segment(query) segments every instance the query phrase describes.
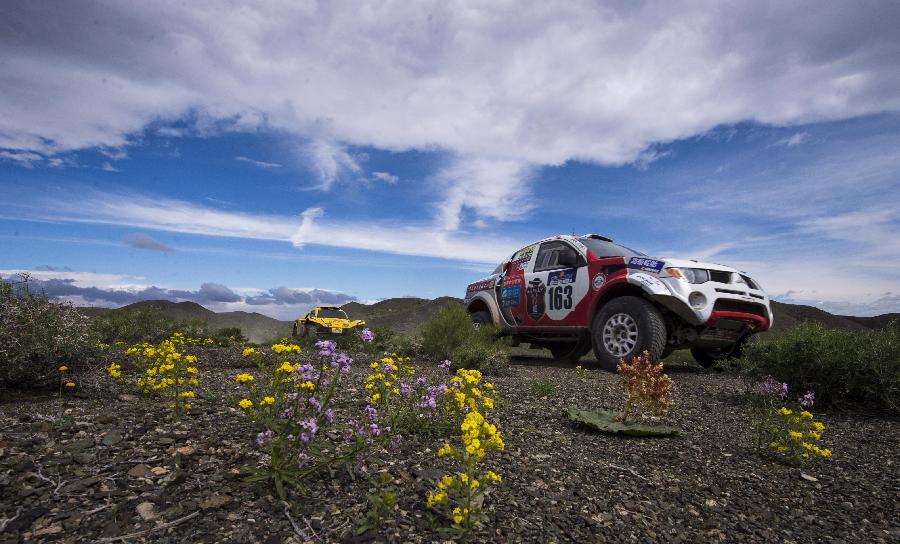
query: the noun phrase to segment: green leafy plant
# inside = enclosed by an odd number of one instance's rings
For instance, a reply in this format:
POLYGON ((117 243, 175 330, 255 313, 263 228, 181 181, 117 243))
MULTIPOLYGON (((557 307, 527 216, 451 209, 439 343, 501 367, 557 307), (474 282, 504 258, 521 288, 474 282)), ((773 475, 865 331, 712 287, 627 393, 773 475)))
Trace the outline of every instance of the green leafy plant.
POLYGON ((865 404, 885 409, 896 414, 900 413, 900 322, 896 322, 884 328, 876 330, 855 330, 829 329, 818 323, 803 323, 774 337, 747 345, 739 362, 743 370, 756 379, 762 379, 769 376, 788 384, 791 390, 815 390, 818 406, 865 404))
POLYGON ((606 410, 590 410, 571 407, 564 410, 564 414, 572 421, 599 432, 611 434, 619 434, 631 436, 674 436, 680 434, 679 429, 669 426, 638 422, 624 422, 620 420, 621 412, 606 410))
POLYGON ((529 384, 530 392, 536 397, 547 397, 556 396, 557 390, 556 386, 548 379, 542 379, 533 379, 529 384))
POLYGON ((397 507, 396 502, 396 489, 393 483, 393 478, 389 472, 385 471, 379 473, 377 477, 370 480, 370 489, 366 495, 368 506, 366 514, 356 528, 356 535, 362 535, 369 532, 375 532, 382 528, 386 521, 391 518, 394 511, 397 507))

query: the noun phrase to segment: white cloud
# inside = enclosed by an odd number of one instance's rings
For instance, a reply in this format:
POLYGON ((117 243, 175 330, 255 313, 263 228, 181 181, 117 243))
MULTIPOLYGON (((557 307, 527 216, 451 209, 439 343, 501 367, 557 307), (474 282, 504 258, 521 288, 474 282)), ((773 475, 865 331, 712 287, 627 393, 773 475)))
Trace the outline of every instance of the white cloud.
POLYGON ((248 163, 264 169, 268 169, 279 168, 283 166, 278 163, 268 162, 255 160, 247 157, 241 156, 235 156, 235 160, 248 163))
MULTIPOLYGON (((529 200, 530 192, 528 178, 533 169, 530 165, 518 161, 477 159, 458 159, 438 173, 436 180, 443 193, 443 198, 439 205, 437 221, 442 230, 454 231, 463 226, 463 212, 467 209, 472 210, 477 216, 506 221, 524 218, 534 207, 529 200)), ((482 222, 473 226, 483 226, 482 222)))
POLYGON ((103 162, 100 167, 101 170, 109 172, 120 172, 121 170, 113 166, 111 163, 107 162, 103 162))
POLYGON ((390 184, 396 184, 399 179, 399 177, 386 172, 373 172, 372 177, 376 180, 384 182, 390 184))
POLYGON ((424 256, 471 263, 495 264, 526 241, 491 235, 473 235, 463 230, 452 233, 432 224, 407 223, 402 224, 327 218, 322 208, 309 208, 297 217, 223 211, 178 200, 130 193, 109 194, 81 188, 77 196, 63 200, 41 201, 33 208, 18 206, 19 213, 10 215, 21 219, 92 224, 106 224, 190 234, 290 242, 299 248, 307 244, 373 251, 412 256, 424 256), (21 209, 29 209, 22 215, 21 209))
POLYGON ((791 147, 802 144, 808 140, 810 136, 808 132, 802 131, 795 133, 789 137, 783 139, 778 141, 776 145, 783 145, 781 146, 791 147))
MULTIPOLYGON (((288 3, 273 1, 224 10, 217 4, 171 1, 144 3, 16 4, 7 8, 0 44, 4 91, 0 97, 0 147, 9 151, 49 154, 93 147, 123 149, 150 125, 159 134, 275 130, 315 142, 308 151, 321 190, 359 172, 360 162, 345 151, 349 144, 389 150, 444 150, 466 162, 488 161, 493 164, 556 165, 575 159, 606 164, 653 160, 652 144, 703 133, 717 126, 750 120, 782 126, 900 109, 900 64, 884 61, 900 54, 897 3, 881 3, 876 9, 851 2, 730 3, 719 4, 659 2, 609 4, 561 1, 523 5, 517 2, 452 2, 288 3), (191 127, 168 127, 170 122, 187 120, 191 127)), ((486 207, 449 189, 442 218, 445 225, 458 223, 461 209, 483 214, 486 207)), ((522 184, 494 185, 491 194, 506 200, 518 198, 522 184)), ((800 132, 785 143, 801 143, 800 132)), ((488 218, 508 217, 500 211, 488 218)))
POLYGON ((43 160, 43 156, 39 155, 39 154, 27 151, 6 151, 0 150, 0 160, 13 161, 26 168, 33 168, 34 163, 39 162, 43 160))
POLYGON ((327 191, 339 180, 348 176, 359 174, 362 169, 357 159, 349 154, 345 147, 330 141, 316 140, 306 146, 305 152, 319 181, 318 188, 327 191))

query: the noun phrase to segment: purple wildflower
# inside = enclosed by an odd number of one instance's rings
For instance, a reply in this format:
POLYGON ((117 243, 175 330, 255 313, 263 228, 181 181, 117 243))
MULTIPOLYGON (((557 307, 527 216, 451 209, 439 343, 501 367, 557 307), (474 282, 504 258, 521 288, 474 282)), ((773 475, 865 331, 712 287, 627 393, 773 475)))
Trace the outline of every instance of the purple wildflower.
POLYGON ((411 388, 409 384, 404 382, 400 384, 399 389, 401 395, 405 397, 409 395, 411 391, 411 388))
POLYGON ((427 379, 424 377, 418 377, 415 382, 417 387, 424 387, 427 383, 427 379))
POLYGON ((374 436, 380 436, 381 432, 381 430, 378 424, 376 423, 372 423, 369 427, 370 434, 374 436))
POLYGON ((366 328, 359 332, 358 337, 363 341, 367 343, 371 343, 374 339, 375 335, 372 331, 366 328))
POLYGON ((324 416, 326 420, 329 424, 333 423, 334 418, 334 414, 333 410, 329 408, 329 409, 325 409, 324 416))
POLYGON ((321 412, 321 405, 319 401, 314 397, 310 397, 308 400, 308 404, 317 412, 321 412))
POLYGON ((805 408, 809 409, 813 407, 815 400, 815 393, 812 391, 807 391, 799 400, 800 405, 805 408))
POLYGON ((343 352, 339 354, 334 360, 341 372, 348 372, 352 363, 352 358, 351 358, 343 352))
POLYGON ((316 343, 316 347, 320 350, 317 355, 324 357, 329 357, 333 354, 336 347, 336 343, 329 341, 320 341, 316 343))
POLYGON ((365 410, 368 418, 370 422, 377 422, 378 418, 378 412, 375 408, 370 405, 367 405, 365 410))
POLYGON ((771 376, 768 376, 765 381, 760 384, 757 388, 758 393, 762 394, 762 395, 783 400, 788 396, 788 385, 785 383, 779 382, 771 376))
POLYGON ((274 433, 270 429, 265 431, 261 432, 257 435, 256 440, 258 447, 262 448, 266 446, 274 433))
POLYGON ((445 360, 438 364, 438 368, 446 369, 449 370, 451 366, 451 361, 449 360, 445 360))

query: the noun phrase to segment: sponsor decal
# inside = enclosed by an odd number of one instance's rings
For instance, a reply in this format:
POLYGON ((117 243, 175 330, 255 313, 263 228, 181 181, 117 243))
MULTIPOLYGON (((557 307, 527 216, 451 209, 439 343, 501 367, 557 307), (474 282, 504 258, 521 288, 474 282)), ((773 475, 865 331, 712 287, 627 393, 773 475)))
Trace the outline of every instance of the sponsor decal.
POLYGON ((628 268, 657 273, 661 271, 664 265, 664 261, 649 258, 635 257, 631 257, 628 264, 628 268))
POLYGON ((504 308, 518 307, 521 293, 519 286, 515 286, 511 287, 506 287, 501 290, 501 306, 504 308))
POLYGON ((599 290, 605 285, 606 279, 606 275, 602 273, 597 273, 599 274, 595 275, 592 281, 592 286, 595 290, 599 290))
POLYGON ((654 294, 669 294, 669 290, 662 281, 655 277, 642 272, 638 272, 636 273, 632 273, 628 275, 629 280, 635 280, 654 294))
POLYGON ((492 288, 493 284, 493 279, 487 279, 489 280, 484 280, 471 284, 467 288, 467 293, 471 293, 479 291, 486 290, 492 288))
POLYGON ((576 282, 577 268, 571 268, 552 272, 548 275, 548 279, 547 283, 549 286, 563 285, 576 282))
POLYGON ((543 317, 545 310, 545 299, 546 287, 541 278, 535 278, 528 283, 526 290, 526 300, 527 312, 530 318, 536 321, 543 317))
POLYGON ((515 253, 512 258, 508 269, 510 273, 524 270, 525 267, 530 260, 537 247, 537 243, 522 249, 515 253))

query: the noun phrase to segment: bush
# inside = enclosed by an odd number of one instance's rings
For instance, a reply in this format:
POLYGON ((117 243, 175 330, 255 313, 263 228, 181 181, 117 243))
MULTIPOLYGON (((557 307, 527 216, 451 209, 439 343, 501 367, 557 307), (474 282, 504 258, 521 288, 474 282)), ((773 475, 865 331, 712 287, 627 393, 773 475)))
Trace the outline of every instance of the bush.
POLYGON ((75 368, 96 352, 97 337, 90 327, 90 320, 75 309, 71 303, 53 303, 42 294, 31 293, 28 289, 27 278, 19 283, 0 283, 0 382, 10 385, 40 385, 55 376, 56 368, 63 364, 75 368))
POLYGON ((420 335, 423 353, 436 360, 441 360, 451 358, 454 352, 468 340, 474 331, 470 317, 464 308, 459 305, 447 305, 436 314, 432 319, 422 326, 420 335))
POLYGON ((207 333, 205 323, 199 320, 174 321, 170 319, 158 308, 149 306, 138 309, 123 309, 109 311, 94 318, 92 323, 92 327, 103 343, 112 344, 116 342, 123 342, 128 344, 149 343, 158 343, 172 336, 178 331, 189 337, 205 337, 207 333))
POLYGON ((486 374, 494 374, 501 373, 509 367, 510 357, 509 350, 505 343, 498 341, 492 328, 482 326, 478 333, 470 335, 466 341, 451 354, 451 370, 455 371, 462 368, 479 370, 486 374))
POLYGON ((843 405, 851 403, 871 404, 900 414, 900 327, 898 321, 883 329, 858 331, 839 329, 828 329, 817 323, 803 323, 779 336, 746 346, 739 366, 758 378, 770 376, 788 384, 791 390, 815 390, 820 405, 843 405))

